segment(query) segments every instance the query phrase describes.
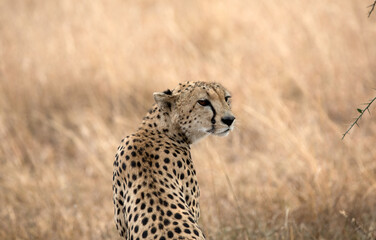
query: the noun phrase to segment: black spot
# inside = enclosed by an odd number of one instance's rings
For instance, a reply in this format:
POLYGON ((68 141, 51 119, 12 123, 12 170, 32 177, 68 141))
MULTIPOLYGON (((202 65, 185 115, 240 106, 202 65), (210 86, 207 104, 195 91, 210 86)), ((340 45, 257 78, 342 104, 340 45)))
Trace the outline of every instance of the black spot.
POLYGON ((170 150, 165 149, 164 152, 167 154, 171 153, 168 151, 170 150))
POLYGON ((178 167, 181 168, 182 167, 182 163, 179 159, 177 162, 178 167))
POLYGON ((167 219, 164 219, 163 223, 166 227, 167 226, 170 224, 170 221, 167 219))
POLYGON ((136 156, 136 152, 134 151, 132 151, 131 154, 134 158, 136 156))
POLYGON ((174 215, 177 220, 178 218, 178 220, 182 218, 182 215, 179 213, 177 213, 174 215))
POLYGON ((169 89, 168 89, 163 92, 164 93, 168 95, 172 95, 172 91, 169 89))
POLYGON ((146 229, 142 234, 143 239, 144 238, 147 238, 148 234, 148 232, 146 229))
POLYGON ((154 226, 151 230, 151 233, 154 234, 155 234, 157 230, 154 226))
POLYGON ((136 162, 135 161, 131 161, 131 165, 132 167, 136 167, 136 162))
POLYGON ((191 231, 189 229, 185 229, 184 232, 188 234, 191 234, 191 231))
POLYGON ((126 164, 124 163, 122 163, 122 169, 125 170, 126 170, 126 164))
POLYGON ((143 217, 142 223, 145 227, 146 223, 147 225, 148 219, 146 216, 144 219, 143 217))
POLYGON ((169 238, 173 238, 174 235, 172 231, 168 231, 167 235, 168 235, 169 238))
POLYGON ((174 230, 175 232, 179 234, 180 232, 181 234, 181 229, 178 227, 177 226, 174 230))
POLYGON ((194 229, 193 231, 196 236, 199 236, 199 232, 198 231, 194 229))
POLYGON ((170 161, 170 159, 169 158, 165 158, 164 161, 167 165, 170 161))

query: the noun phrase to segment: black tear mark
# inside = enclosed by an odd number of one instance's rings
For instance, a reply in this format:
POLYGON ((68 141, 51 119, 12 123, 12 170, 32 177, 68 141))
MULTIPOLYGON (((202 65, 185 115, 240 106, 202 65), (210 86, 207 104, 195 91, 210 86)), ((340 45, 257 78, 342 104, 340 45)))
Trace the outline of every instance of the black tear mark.
POLYGON ((213 116, 211 120, 211 123, 214 124, 217 122, 215 120, 216 112, 210 101, 208 101, 209 103, 209 105, 211 109, 213 112, 213 116))

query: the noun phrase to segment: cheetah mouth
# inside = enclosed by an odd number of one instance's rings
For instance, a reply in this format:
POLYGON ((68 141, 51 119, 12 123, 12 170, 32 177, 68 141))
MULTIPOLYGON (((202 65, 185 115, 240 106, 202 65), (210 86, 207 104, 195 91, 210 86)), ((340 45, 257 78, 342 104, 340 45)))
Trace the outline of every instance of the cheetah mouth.
POLYGON ((224 131, 219 133, 216 133, 216 135, 222 136, 227 135, 230 131, 232 129, 229 128, 224 131))
POLYGON ((217 132, 213 129, 209 131, 208 132, 214 135, 221 136, 225 136, 230 132, 231 128, 228 128, 223 131, 221 131, 217 132))

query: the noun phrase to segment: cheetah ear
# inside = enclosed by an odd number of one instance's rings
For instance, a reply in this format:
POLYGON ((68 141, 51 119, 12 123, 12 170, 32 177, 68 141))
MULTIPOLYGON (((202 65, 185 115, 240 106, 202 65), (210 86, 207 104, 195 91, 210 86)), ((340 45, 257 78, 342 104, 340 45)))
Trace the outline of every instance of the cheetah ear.
POLYGON ((154 98, 156 103, 158 104, 159 108, 164 109, 171 111, 171 107, 175 105, 176 96, 171 94, 173 93, 168 89, 169 90, 167 90, 163 92, 157 92, 153 93, 154 98))

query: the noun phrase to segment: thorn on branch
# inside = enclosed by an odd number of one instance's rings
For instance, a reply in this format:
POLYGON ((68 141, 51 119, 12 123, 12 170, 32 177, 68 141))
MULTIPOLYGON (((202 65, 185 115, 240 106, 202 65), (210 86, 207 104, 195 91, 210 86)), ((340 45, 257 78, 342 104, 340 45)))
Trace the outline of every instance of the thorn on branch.
MULTIPOLYGON (((376 97, 372 99, 371 99, 369 103, 367 103, 367 106, 363 109, 357 108, 357 110, 360 114, 350 126, 347 131, 343 134, 342 139, 342 141, 345 137, 353 127, 355 125, 357 125, 359 128, 358 122, 361 118, 363 116, 364 112, 368 112, 370 115, 370 111, 369 108, 371 105, 376 99, 376 97)), ((374 5, 376 4, 376 0, 375 1, 374 5)))

